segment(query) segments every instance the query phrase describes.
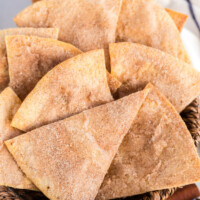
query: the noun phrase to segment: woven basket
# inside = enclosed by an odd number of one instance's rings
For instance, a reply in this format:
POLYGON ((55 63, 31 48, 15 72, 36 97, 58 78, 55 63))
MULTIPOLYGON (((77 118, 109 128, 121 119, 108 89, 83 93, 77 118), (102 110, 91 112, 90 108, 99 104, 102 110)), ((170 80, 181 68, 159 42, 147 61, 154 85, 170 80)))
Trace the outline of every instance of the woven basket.
MULTIPOLYGON (((197 146, 200 141, 200 122, 199 124, 200 118, 199 105, 199 101, 200 100, 196 99, 181 113, 181 115, 187 126, 194 140, 195 145, 197 146)), ((0 187, 0 200, 47 200, 47 198, 42 194, 43 193, 24 190, 19 190, 7 187, 1 186, 0 187)), ((173 189, 168 189, 150 192, 145 194, 140 195, 123 199, 124 200, 164 200, 171 196, 176 190, 178 188, 171 188, 173 189)))

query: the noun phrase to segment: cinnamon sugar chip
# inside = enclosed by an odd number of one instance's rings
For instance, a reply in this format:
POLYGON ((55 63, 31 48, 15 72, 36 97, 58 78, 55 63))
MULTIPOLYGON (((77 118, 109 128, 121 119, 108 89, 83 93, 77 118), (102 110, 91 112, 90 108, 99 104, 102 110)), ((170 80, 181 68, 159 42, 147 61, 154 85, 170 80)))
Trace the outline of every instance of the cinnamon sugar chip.
POLYGON ((109 87, 112 94, 115 94, 120 86, 121 86, 121 82, 118 80, 112 75, 108 72, 107 73, 107 78, 109 87))
POLYGON ((114 100, 113 99, 109 89, 107 81, 104 54, 103 48, 99 50, 95 50, 85 53, 80 54, 59 64, 46 74, 37 84, 21 105, 12 122, 12 126, 24 131, 27 131, 32 129, 58 120, 92 107, 114 100))
POLYGON ((28 180, 24 174, 19 168, 12 156, 8 151, 5 145, 4 146, 4 141, 12 138, 16 136, 21 134, 21 132, 15 128, 11 127, 10 123, 13 116, 19 107, 21 103, 20 99, 18 98, 11 88, 5 88, 0 94, 0 111, 1 115, 0 118, 0 185, 7 186, 15 188, 22 189, 37 190, 35 186, 28 180))
POLYGON ((35 37, 29 36, 6 36, 6 44, 8 57, 9 69, 10 81, 9 85, 16 93, 23 100, 27 95, 35 86, 40 79, 50 70, 55 66, 63 61, 81 53, 81 51, 70 44, 62 42, 57 40, 46 38, 35 37))
POLYGON ((172 19, 165 10, 165 9, 158 5, 155 0, 123 0, 118 22, 117 30, 116 32, 117 42, 133 42, 142 44, 156 48, 161 50, 188 63, 191 63, 190 59, 186 51, 184 46, 179 32, 175 24, 172 19))
MULTIPOLYGON (((10 81, 9 85, 17 94, 23 100, 27 95, 34 87, 42 76, 46 74, 48 71, 58 64, 78 54, 83 52, 73 46, 73 45, 56 40, 47 38, 43 38, 31 36, 15 36, 6 36, 6 44, 8 57, 10 81)), ((107 72, 108 85, 109 85, 112 94, 114 94, 120 86, 121 84, 117 79, 107 72)))
POLYGON ((175 23, 179 31, 180 32, 181 32, 187 20, 188 16, 185 14, 169 9, 165 9, 168 13, 175 23))
POLYGON ((131 43, 116 43, 110 45, 111 69, 111 74, 124 84, 119 88, 120 97, 127 93, 137 91, 145 86, 149 82, 153 83, 170 101, 174 105, 178 112, 180 112, 196 98, 200 93, 200 72, 196 71, 192 66, 174 57, 159 50, 139 44, 131 43))
POLYGON ((192 138, 184 122, 174 108, 164 96, 155 88, 151 84, 146 88, 151 88, 128 133, 125 137, 109 169, 96 199, 98 200, 118 198, 135 195, 152 191, 181 186, 193 183, 200 180, 200 161, 192 138))
POLYGON ((55 1, 51 0, 44 0, 31 5, 19 13, 14 19, 14 20, 19 27, 57 27, 60 29, 59 38, 61 40, 72 44, 83 51, 94 50, 94 49, 107 47, 109 43, 115 42, 115 34, 117 22, 121 4, 121 0, 103 0, 99 1, 83 0, 59 0, 55 1))
POLYGON ((123 138, 128 131, 142 104, 149 90, 145 90, 113 102, 84 111, 81 113, 68 118, 39 128, 10 140, 6 141, 7 146, 21 168, 34 184, 50 199, 79 199, 90 200, 94 199, 109 167, 113 158, 114 157, 123 138))
MULTIPOLYGON (((170 9, 165 8, 167 9, 165 9, 173 20, 177 27, 179 31, 180 32, 181 32, 184 25, 188 17, 187 15, 170 9)), ((33 3, 40 1, 41 0, 32 0, 33 3)))
POLYGON ((14 28, 10 29, 0 30, 0 92, 5 88, 8 86, 9 81, 8 68, 6 52, 5 36, 10 35, 33 35, 43 37, 52 38, 57 39, 59 30, 56 28, 14 28))

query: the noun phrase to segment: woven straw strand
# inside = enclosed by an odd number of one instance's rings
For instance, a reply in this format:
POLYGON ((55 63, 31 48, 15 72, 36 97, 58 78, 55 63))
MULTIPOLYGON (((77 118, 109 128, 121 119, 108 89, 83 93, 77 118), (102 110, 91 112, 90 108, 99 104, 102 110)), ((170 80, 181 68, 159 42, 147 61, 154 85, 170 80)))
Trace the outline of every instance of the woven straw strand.
POLYGON ((194 140, 196 146, 198 146, 198 144, 200 141, 200 116, 199 103, 199 99, 197 98, 181 113, 181 115, 187 126, 194 140))
POLYGON ((22 200, 18 195, 9 188, 8 187, 0 186, 0 200, 22 200))

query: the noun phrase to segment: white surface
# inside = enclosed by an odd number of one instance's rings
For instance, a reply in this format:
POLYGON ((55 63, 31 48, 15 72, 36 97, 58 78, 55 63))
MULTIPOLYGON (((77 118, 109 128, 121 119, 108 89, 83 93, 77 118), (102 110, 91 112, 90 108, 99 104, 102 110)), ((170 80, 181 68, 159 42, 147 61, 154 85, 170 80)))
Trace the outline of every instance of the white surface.
POLYGON ((185 46, 191 58, 192 63, 195 68, 199 71, 200 71, 200 39, 190 31, 186 29, 183 29, 182 33, 181 35, 185 46))

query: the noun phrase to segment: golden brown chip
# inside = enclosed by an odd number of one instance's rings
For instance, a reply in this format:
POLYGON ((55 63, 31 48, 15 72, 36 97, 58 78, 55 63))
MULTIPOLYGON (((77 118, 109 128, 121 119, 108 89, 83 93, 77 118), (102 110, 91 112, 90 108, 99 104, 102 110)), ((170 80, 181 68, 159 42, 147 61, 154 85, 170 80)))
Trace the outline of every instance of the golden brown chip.
POLYGON ((1 30, 0 33, 0 92, 6 87, 7 87, 9 82, 8 69, 7 59, 6 55, 6 51, 5 36, 10 35, 33 35, 43 37, 52 38, 57 39, 59 30, 56 28, 11 28, 13 29, 9 29, 1 30))
POLYGON ((200 180, 200 163, 198 155, 191 136, 184 122, 174 108, 160 92, 151 85, 148 85, 151 89, 138 113, 136 118, 133 122, 131 128, 121 144, 117 153, 106 176, 96 199, 110 199, 130 196, 156 190, 159 190, 181 186, 196 182, 200 180))
POLYGON ((168 13, 175 23, 179 31, 180 32, 181 32, 187 20, 188 16, 185 14, 169 9, 165 9, 168 13))
POLYGON ((121 82, 119 81, 112 75, 108 72, 107 73, 107 79, 110 90, 113 95, 117 92, 118 88, 121 86, 121 82))
POLYGON ((62 42, 57 40, 46 38, 27 36, 6 36, 6 44, 8 57, 10 81, 9 85, 16 93, 23 100, 27 95, 35 86, 40 79, 50 70, 55 66, 63 61, 81 53, 81 51, 70 44, 62 42))
POLYGON ((153 0, 123 0, 116 33, 117 38, 117 42, 133 42, 142 44, 159 49, 163 51, 188 63, 191 63, 182 41, 178 30, 173 21, 166 11, 161 7, 153 0))
POLYGON ((109 167, 114 157, 123 138, 128 131, 142 104, 149 90, 147 90, 132 94, 129 96, 113 102, 87 110, 79 114, 55 123, 49 124, 22 135, 6 142, 7 147, 14 157, 19 165, 25 173, 44 194, 52 200, 76 199, 89 200, 94 199, 109 167))
MULTIPOLYGON (((65 60, 81 53, 83 53, 80 50, 69 44, 57 40, 32 36, 25 36, 20 35, 15 36, 6 36, 6 44, 8 57, 10 81, 9 85, 17 94, 23 100, 27 95, 34 87, 39 80, 44 75, 51 69, 58 64, 65 60)), ((121 84, 117 79, 107 72, 107 76, 109 87, 113 95, 121 84)))
POLYGON ((107 81, 105 63, 103 48, 99 50, 94 50, 86 53, 80 54, 59 64, 50 71, 40 80, 36 86, 23 102, 12 122, 12 126, 24 131, 27 131, 32 129, 64 118, 87 109, 113 100, 112 96, 109 89, 107 81))
POLYGON ((12 117, 15 114, 21 103, 20 99, 18 98, 11 88, 5 88, 0 94, 0 114, 1 112, 0 119, 0 185, 8 186, 20 189, 23 189, 36 190, 36 187, 30 182, 19 168, 17 164, 14 160, 12 156, 8 151, 5 145, 4 146, 4 141, 12 138, 16 136, 21 134, 21 132, 10 125, 12 117))
POLYGON ((196 71, 192 66, 176 58, 157 49, 138 44, 132 43, 116 43, 110 45, 111 70, 111 74, 119 80, 123 85, 119 88, 120 96, 123 96, 124 94, 133 92, 145 87, 148 82, 150 82, 160 89, 160 90, 170 101, 174 105, 178 112, 180 112, 196 98, 200 93, 200 72, 196 71))
POLYGON ((8 86, 9 78, 8 71, 7 60, 5 54, 6 56, 4 48, 3 49, 2 44, 0 44, 0 92, 5 88, 8 86))
POLYGON ((105 0, 101 1, 81 0, 59 0, 55 1, 49 0, 45 0, 36 3, 28 7, 19 13, 14 19, 14 20, 19 27, 55 27, 60 29, 59 38, 61 40, 72 44, 83 51, 93 50, 94 49, 107 47, 109 43, 115 42, 115 34, 117 22, 121 4, 121 0, 105 0))

